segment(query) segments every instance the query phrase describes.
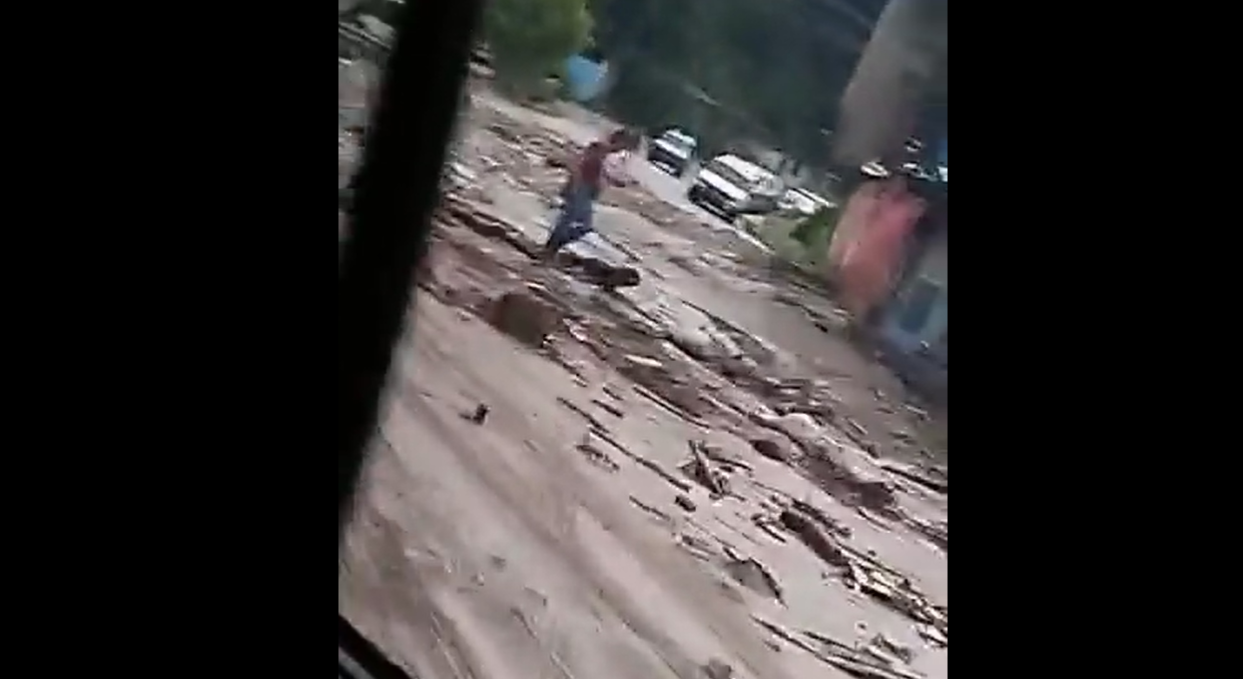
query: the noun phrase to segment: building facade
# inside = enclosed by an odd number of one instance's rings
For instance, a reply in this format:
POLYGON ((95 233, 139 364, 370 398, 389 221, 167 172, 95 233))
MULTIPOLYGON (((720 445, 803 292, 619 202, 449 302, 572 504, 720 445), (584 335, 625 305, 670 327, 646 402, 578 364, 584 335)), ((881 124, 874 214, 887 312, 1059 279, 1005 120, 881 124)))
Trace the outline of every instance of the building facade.
POLYGON ((948 199, 947 182, 914 181, 902 176, 864 181, 846 202, 828 250, 829 276, 838 291, 838 301, 904 376, 938 394, 943 394, 947 385, 948 347, 948 199))

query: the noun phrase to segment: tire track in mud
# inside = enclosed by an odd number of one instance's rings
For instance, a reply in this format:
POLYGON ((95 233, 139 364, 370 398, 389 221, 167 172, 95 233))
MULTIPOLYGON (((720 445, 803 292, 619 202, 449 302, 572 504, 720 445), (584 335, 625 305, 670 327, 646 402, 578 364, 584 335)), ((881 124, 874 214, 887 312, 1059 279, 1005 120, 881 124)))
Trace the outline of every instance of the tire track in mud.
MULTIPOLYGON (((521 471, 507 464, 502 454, 488 455, 491 445, 475 439, 474 432, 463 431, 464 422, 421 398, 415 390, 401 389, 400 401, 416 427, 424 424, 432 435, 448 444, 455 459, 553 557, 585 601, 597 600, 653 654, 675 677, 699 677, 699 665, 708 658, 693 660, 661 626, 661 621, 600 569, 614 564, 599 563, 577 538, 575 524, 582 519, 593 521, 596 534, 616 543, 622 554, 642 553, 645 559, 634 558, 631 564, 641 569, 654 592, 672 603, 757 676, 776 679, 784 675, 770 660, 772 651, 758 639, 749 624, 733 624, 725 607, 702 614, 706 602, 720 593, 710 587, 711 578, 700 572, 687 573, 687 564, 676 562, 681 556, 667 544, 637 535, 615 509, 576 489, 591 484, 578 469, 557 454, 539 454, 539 449, 558 450, 557 442, 542 440, 523 417, 491 421, 489 427, 508 429, 508 438, 540 442, 525 447, 540 474, 555 487, 555 509, 541 503, 531 507, 532 496, 546 495, 546 489, 523 484, 521 471), (670 573, 681 575, 680 582, 669 582, 670 573), (554 518, 543 514, 544 508, 554 510, 554 518), (694 601, 684 599, 688 592, 694 601)), ((434 363, 436 370, 447 369, 475 393, 496 392, 495 375, 485 378, 442 350, 428 334, 439 334, 436 320, 421 313, 417 358, 407 370, 419 370, 426 381, 434 363)), ((637 668, 623 676, 651 678, 653 671, 637 668)), ((614 670, 634 663, 639 657, 618 658, 614 670)), ((531 639, 545 653, 553 653, 545 641, 531 639)))

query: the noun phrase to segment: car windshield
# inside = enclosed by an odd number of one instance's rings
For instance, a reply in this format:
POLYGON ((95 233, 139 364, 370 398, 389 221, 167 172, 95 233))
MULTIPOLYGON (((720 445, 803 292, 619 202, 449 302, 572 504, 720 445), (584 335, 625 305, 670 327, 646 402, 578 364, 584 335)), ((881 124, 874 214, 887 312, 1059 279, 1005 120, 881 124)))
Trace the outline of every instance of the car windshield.
POLYGON ((692 151, 696 145, 694 139, 682 132, 677 130, 671 130, 665 132, 659 139, 668 144, 688 153, 692 151))
POLYGON ((708 163, 705 169, 721 177, 730 183, 742 188, 747 188, 752 184, 744 176, 731 166, 718 158, 713 160, 708 163))

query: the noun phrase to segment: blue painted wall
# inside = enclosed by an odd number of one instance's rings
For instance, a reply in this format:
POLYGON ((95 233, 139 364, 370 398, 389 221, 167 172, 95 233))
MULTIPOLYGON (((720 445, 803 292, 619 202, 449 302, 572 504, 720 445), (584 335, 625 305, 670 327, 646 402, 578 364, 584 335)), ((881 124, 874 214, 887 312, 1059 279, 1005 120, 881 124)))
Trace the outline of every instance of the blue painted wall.
POLYGON ((930 247, 920 260, 915 271, 909 278, 901 290, 896 291, 894 303, 888 305, 879 329, 885 341, 892 348, 903 353, 916 353, 923 341, 934 345, 948 326, 948 272, 947 239, 942 238, 930 247), (902 319, 914 295, 912 293, 922 280, 934 284, 941 290, 932 302, 925 321, 918 328, 903 328, 902 319))

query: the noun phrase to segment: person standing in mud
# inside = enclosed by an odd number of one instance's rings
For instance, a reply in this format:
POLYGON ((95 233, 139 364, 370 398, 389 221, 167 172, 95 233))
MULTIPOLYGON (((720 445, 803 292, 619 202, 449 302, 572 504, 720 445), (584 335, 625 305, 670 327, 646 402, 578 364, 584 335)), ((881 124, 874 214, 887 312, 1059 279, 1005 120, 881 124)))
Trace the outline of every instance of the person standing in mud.
POLYGON ((544 255, 550 258, 566 246, 584 237, 593 230, 593 214, 594 204, 606 180, 605 159, 613 153, 636 150, 641 139, 635 131, 623 128, 614 131, 604 139, 593 142, 579 155, 571 166, 571 173, 562 190, 562 204, 560 212, 544 246, 544 255))

